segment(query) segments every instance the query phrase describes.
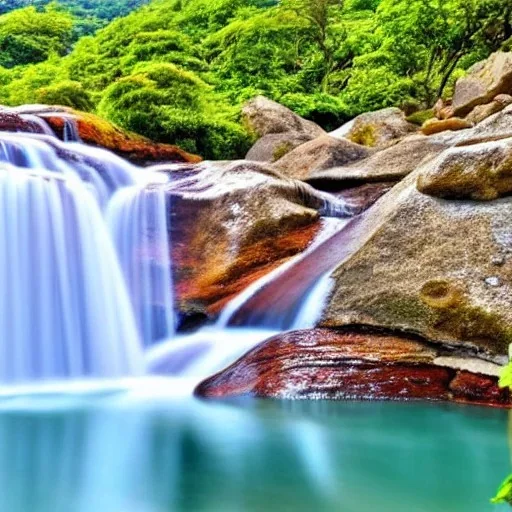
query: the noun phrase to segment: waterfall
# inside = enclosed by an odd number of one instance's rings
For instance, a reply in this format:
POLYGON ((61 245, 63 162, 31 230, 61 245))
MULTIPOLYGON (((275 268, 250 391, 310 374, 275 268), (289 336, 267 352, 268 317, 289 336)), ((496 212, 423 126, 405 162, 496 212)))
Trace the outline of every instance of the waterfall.
POLYGON ((143 346, 174 335, 174 312, 167 219, 168 207, 165 191, 161 187, 168 179, 165 174, 136 167, 108 151, 79 144, 62 142, 53 137, 35 134, 0 133, 0 281, 4 289, 0 299, 0 384, 15 384, 49 380, 88 378, 106 378, 139 375, 145 372, 143 346))
POLYGON ((36 126, 40 129, 40 133, 48 136, 55 137, 55 133, 46 121, 40 117, 36 115, 32 114, 23 114, 19 116, 24 120, 29 122, 36 126))
POLYGON ((64 142, 81 142, 81 139, 77 123, 75 119, 70 117, 64 117, 64 121, 63 136, 64 142))
POLYGON ((130 290, 137 321, 144 344, 148 346, 162 339, 170 338, 174 333, 174 324, 171 258, 170 253, 168 216, 169 208, 165 191, 160 188, 147 188, 129 187, 119 191, 110 202, 107 212, 107 220, 120 257, 122 267, 130 290))
MULTIPOLYGON (((0 297, 0 383, 27 383, 44 380, 117 377, 139 375, 147 371, 201 379, 221 369, 263 340, 286 329, 312 327, 320 317, 330 284, 329 275, 338 260, 335 251, 324 246, 347 224, 347 219, 324 219, 323 227, 310 248, 248 288, 227 307, 216 326, 189 336, 176 336, 171 255, 171 223, 168 165, 145 169, 137 167, 108 151, 73 142, 63 142, 48 134, 0 133, 0 279, 5 291, 0 297), (331 256, 324 261, 326 252, 331 256)), ((326 209, 325 214, 337 216, 347 213, 342 202, 335 211, 326 209)), ((70 132, 68 139, 78 139, 70 132)))
POLYGON ((105 377, 135 375, 143 373, 142 353, 129 298, 113 246, 97 203, 81 182, 50 172, 22 169, 4 165, 0 171, 0 259, 0 279, 4 292, 0 296, 0 382, 15 383, 40 380, 87 377, 105 377))

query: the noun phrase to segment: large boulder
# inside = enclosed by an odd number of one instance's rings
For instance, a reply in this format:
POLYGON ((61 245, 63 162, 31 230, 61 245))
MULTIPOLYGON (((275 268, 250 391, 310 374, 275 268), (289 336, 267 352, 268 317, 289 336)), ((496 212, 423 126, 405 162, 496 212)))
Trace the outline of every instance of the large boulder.
POLYGON ((510 94, 512 91, 512 53, 504 52, 499 51, 493 54, 486 60, 479 62, 469 69, 467 75, 457 81, 455 88, 452 106, 454 115, 457 116, 463 116, 469 114, 474 107, 478 105, 489 103, 499 94, 510 94))
POLYGON ((266 135, 259 139, 250 150, 246 156, 247 161, 248 160, 272 163, 278 160, 299 146, 314 139, 315 138, 306 133, 300 132, 284 132, 286 133, 270 134, 266 135))
POLYGON ((407 121, 403 112, 397 108, 387 108, 377 111, 363 114, 357 117, 354 121, 345 137, 355 143, 366 146, 378 148, 382 148, 387 146, 391 143, 412 133, 418 130, 417 126, 407 121))
POLYGON ((371 154, 368 158, 354 162, 350 164, 325 170, 316 168, 307 179, 307 182, 318 188, 332 189, 336 185, 377 182, 398 181, 412 172, 420 165, 436 156, 450 146, 445 142, 421 135, 413 135, 386 149, 371 154))
POLYGON ((504 357, 512 340, 512 309, 510 303, 512 280, 512 198, 480 203, 469 201, 445 201, 421 193, 415 188, 419 171, 415 171, 383 197, 365 214, 358 227, 358 232, 343 242, 343 254, 348 253, 347 244, 351 244, 350 256, 343 259, 334 274, 335 287, 324 314, 322 325, 329 327, 348 325, 366 325, 417 334, 433 342, 466 347, 484 353, 489 357, 504 357))
POLYGON ((175 281, 180 311, 186 315, 202 314, 216 315, 226 303, 250 284, 306 248, 314 238, 321 226, 320 214, 349 215, 344 202, 318 191, 303 183, 283 177, 267 166, 253 162, 239 161, 226 164, 207 164, 199 166, 195 171, 176 175, 168 189, 172 211, 171 233, 175 281))
POLYGON ((274 168, 279 172, 291 178, 302 180, 308 179, 317 172, 335 167, 341 166, 368 157, 371 152, 363 146, 353 143, 345 139, 339 139, 326 135, 317 138, 296 148, 275 163, 274 168))
POLYGON ((467 198, 479 200, 492 200, 512 193, 512 138, 496 141, 467 146, 455 147, 443 152, 440 156, 423 167, 419 173, 417 184, 419 191, 434 196, 445 198, 467 198))
POLYGON ((291 132, 296 132, 305 133, 313 138, 326 134, 324 130, 313 122, 304 119, 299 116, 286 107, 263 96, 258 96, 246 104, 242 111, 242 119, 247 128, 258 137, 262 137, 271 134, 291 132))
POLYGON ((475 359, 455 357, 414 338, 389 334, 316 329, 282 334, 263 343, 225 370, 201 383, 196 390, 196 395, 213 398, 239 396, 254 396, 264 398, 289 399, 396 400, 439 400, 502 406, 511 406, 510 393, 499 388, 497 384, 498 366, 475 359))

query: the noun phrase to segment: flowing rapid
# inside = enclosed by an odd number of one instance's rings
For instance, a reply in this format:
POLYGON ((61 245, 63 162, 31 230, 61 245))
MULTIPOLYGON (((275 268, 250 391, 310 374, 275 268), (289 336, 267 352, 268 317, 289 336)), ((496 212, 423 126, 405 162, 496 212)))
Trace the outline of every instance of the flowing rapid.
POLYGON ((331 261, 310 266, 305 278, 296 276, 299 268, 307 262, 316 259, 330 239, 346 225, 347 219, 325 219, 321 232, 306 252, 292 259, 247 289, 225 308, 217 324, 190 335, 177 335, 173 283, 169 166, 157 166, 147 169, 137 167, 107 151, 82 144, 74 120, 66 119, 64 130, 65 142, 59 141, 43 120, 28 111, 22 115, 40 129, 40 134, 0 133, 0 277, 5 292, 0 297, 0 384, 23 384, 46 381, 117 378, 138 376, 148 372, 199 379, 218 371, 270 336, 287 329, 313 327, 318 320, 330 288, 331 261), (284 301, 274 285, 295 275, 292 300, 284 301), (257 298, 267 295, 271 288, 277 307, 263 315, 257 298))

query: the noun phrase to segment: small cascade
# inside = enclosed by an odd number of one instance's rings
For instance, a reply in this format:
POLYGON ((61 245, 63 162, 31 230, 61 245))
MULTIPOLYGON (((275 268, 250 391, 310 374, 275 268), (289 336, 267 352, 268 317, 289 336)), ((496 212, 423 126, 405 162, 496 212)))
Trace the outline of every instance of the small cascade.
POLYGON ((218 372, 265 340, 286 330, 293 329, 306 329, 314 327, 321 317, 326 300, 332 288, 331 272, 335 265, 331 263, 327 272, 324 264, 320 265, 302 280, 303 276, 295 270, 297 265, 315 258, 317 251, 322 250, 326 243, 347 226, 349 219, 324 219, 323 227, 308 250, 292 259, 250 286, 230 303, 224 310, 215 326, 205 328, 191 335, 177 337, 148 351, 146 357, 149 371, 154 374, 187 376, 199 380, 218 372), (275 300, 275 312, 273 307, 263 307, 261 314, 251 309, 246 313, 245 308, 262 292, 288 274, 293 275, 300 288, 296 299, 290 303, 286 301, 286 288, 279 295, 274 288, 275 300), (244 315, 241 321, 238 316, 242 311, 244 315))
POLYGON ((0 296, 0 383, 16 383, 40 380, 87 377, 107 377, 137 375, 143 373, 142 352, 129 298, 113 245, 96 201, 80 181, 68 179, 54 172, 22 169, 4 165, 0 171, 0 264, 0 279, 4 292, 0 296))
POLYGON ((265 328, 280 331, 311 328, 319 321, 332 285, 330 276, 339 261, 335 253, 329 254, 329 245, 334 237, 346 227, 350 219, 331 218, 324 220, 324 227, 308 250, 289 261, 251 286, 227 306, 219 319, 218 325, 224 328, 230 326, 248 327, 248 326, 265 328), (325 254, 333 257, 325 258, 325 254))
POLYGON ((178 336, 167 342, 156 346, 146 353, 148 371, 155 375, 169 375, 185 377, 193 379, 197 382, 212 375, 228 366, 260 343, 278 333, 277 331, 255 328, 219 329, 215 327, 208 327, 190 335, 178 336))
POLYGON ((64 142, 81 142, 81 139, 76 119, 69 117, 64 117, 63 138, 64 142))
POLYGON ((311 329, 315 327, 321 319, 327 300, 333 289, 334 281, 332 278, 332 271, 328 271, 315 282, 311 288, 306 294, 297 311, 291 330, 296 330, 311 329))
POLYGON ((168 196, 162 188, 152 187, 142 189, 138 187, 129 187, 119 191, 110 202, 107 212, 107 221, 115 243, 130 292, 140 333, 145 345, 149 346, 160 340, 172 337, 175 331, 171 260, 169 238, 170 227, 168 222, 169 202, 168 196))
POLYGON ((47 122, 39 116, 32 114, 22 114, 20 117, 25 121, 29 122, 36 126, 40 128, 40 134, 46 135, 52 137, 56 136, 54 132, 47 122))

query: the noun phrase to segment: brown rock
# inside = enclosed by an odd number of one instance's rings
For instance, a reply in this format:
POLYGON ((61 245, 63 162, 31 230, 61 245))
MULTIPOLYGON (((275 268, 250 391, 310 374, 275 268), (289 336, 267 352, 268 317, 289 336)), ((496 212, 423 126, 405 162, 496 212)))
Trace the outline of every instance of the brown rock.
MULTIPOLYGON (((512 311, 510 307, 510 294, 512 290, 512 198, 483 203, 468 201, 443 201, 417 192, 415 184, 420 171, 416 171, 378 201, 362 218, 352 240, 349 255, 344 257, 334 275, 336 284, 323 318, 322 325, 333 327, 356 324, 367 325, 416 333, 429 340, 473 347, 487 352, 492 356, 505 356, 512 341, 512 311), (498 267, 492 263, 497 257, 504 262, 498 267)), ((345 242, 344 255, 348 250, 345 242)))
POLYGON ((446 198, 469 198, 479 200, 492 200, 510 194, 512 190, 512 139, 504 139, 500 141, 483 143, 474 145, 451 148, 423 167, 418 174, 417 186, 419 191, 429 195, 446 198))
POLYGON ((323 329, 282 334, 264 342, 225 370, 201 383, 195 391, 200 396, 212 398, 249 395, 259 397, 285 399, 395 400, 450 400, 508 407, 511 403, 508 391, 500 390, 497 385, 497 378, 436 365, 437 351, 414 339, 402 336, 356 332, 339 332, 323 329))
MULTIPOLYGON (((120 129, 107 121, 93 114, 80 112, 73 112, 72 119, 76 122, 77 132, 80 138, 84 143, 105 148, 136 164, 145 164, 166 162, 199 163, 202 159, 196 155, 192 155, 173 145, 156 143, 136 134, 130 133, 120 129)), ((41 115, 48 123, 57 135, 62 138, 67 115, 45 114, 41 115)))
POLYGON ((486 60, 479 62, 469 69, 467 75, 457 81, 454 94, 453 101, 454 115, 459 116, 465 116, 477 105, 489 103, 499 94, 508 94, 512 92, 512 53, 504 52, 499 51, 493 54, 486 60))
POLYGON ((417 131, 417 126, 406 121, 404 113, 399 108, 387 108, 377 111, 363 114, 355 118, 352 126, 346 137, 353 142, 362 145, 370 147, 383 148, 395 141, 417 131))
POLYGON ((274 168, 279 172, 288 177, 301 180, 307 180, 317 172, 350 163, 367 157, 370 153, 368 149, 345 139, 339 139, 327 135, 317 138, 300 146, 283 157, 274 164, 274 168))
POLYGON ((342 207, 341 203, 331 196, 322 193, 303 183, 287 179, 264 165, 240 160, 224 166, 209 164, 202 166, 194 173, 187 173, 180 179, 176 177, 169 189, 173 218, 171 235, 176 288, 181 312, 187 314, 200 313, 217 314, 223 305, 255 280, 307 247, 321 226, 320 213, 331 207, 342 207))
POLYGON ((9 110, 3 109, 0 112, 0 131, 19 132, 38 133, 42 133, 42 129, 37 123, 32 120, 28 119, 9 110))
POLYGON ((505 94, 500 94, 491 102, 487 104, 481 105, 477 105, 465 119, 470 123, 474 125, 479 123, 486 119, 492 115, 497 113, 501 111, 506 107, 512 103, 512 96, 505 94))
POLYGON ((297 132, 304 133, 313 138, 323 135, 326 133, 323 129, 314 123, 302 118, 287 108, 280 104, 262 96, 258 96, 245 105, 242 111, 242 118, 245 124, 253 133, 259 137, 271 134, 291 132, 297 132))
POLYGON ((452 117, 445 120, 433 119, 427 120, 422 126, 421 130, 424 135, 431 135, 439 133, 446 131, 456 131, 468 129, 473 127, 473 124, 467 120, 456 117, 452 117))
POLYGON ((272 163, 278 160, 299 146, 313 140, 313 137, 305 133, 297 132, 288 132, 284 133, 265 135, 257 141, 247 154, 246 159, 248 160, 272 163))

